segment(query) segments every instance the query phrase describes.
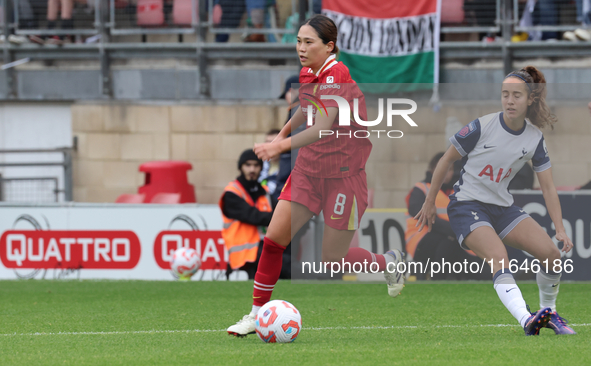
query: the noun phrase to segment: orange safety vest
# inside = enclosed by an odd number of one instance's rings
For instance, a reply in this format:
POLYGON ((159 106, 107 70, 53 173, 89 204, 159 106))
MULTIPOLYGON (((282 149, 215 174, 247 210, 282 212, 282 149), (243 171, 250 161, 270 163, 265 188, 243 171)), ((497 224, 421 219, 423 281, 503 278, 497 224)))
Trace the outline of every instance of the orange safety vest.
MULTIPOLYGON (((232 269, 236 269, 241 267, 247 262, 256 262, 258 248, 261 237, 257 226, 249 224, 236 220, 228 218, 223 214, 223 194, 219 201, 219 205, 222 212, 223 222, 222 237, 229 255, 229 261, 232 269)), ((251 206, 256 207, 259 211, 266 212, 272 212, 272 206, 269 194, 259 197, 255 203, 241 184, 237 181, 232 181, 225 187, 224 192, 231 192, 242 198, 251 206)))
MULTIPOLYGON (((421 232, 419 232, 419 227, 415 226, 418 220, 416 220, 407 213, 407 220, 406 222, 407 228, 405 232, 406 250, 413 258, 417 246, 420 241, 427 233, 427 229, 425 226, 421 232)), ((442 219, 449 221, 449 218, 447 214, 447 207, 450 201, 449 197, 441 189, 437 194, 435 204, 437 211, 437 216, 442 219)), ((423 191, 426 197, 428 195, 431 183, 418 182, 415 186, 423 191)), ((410 197, 412 190, 411 190, 406 197, 407 208, 410 197)))

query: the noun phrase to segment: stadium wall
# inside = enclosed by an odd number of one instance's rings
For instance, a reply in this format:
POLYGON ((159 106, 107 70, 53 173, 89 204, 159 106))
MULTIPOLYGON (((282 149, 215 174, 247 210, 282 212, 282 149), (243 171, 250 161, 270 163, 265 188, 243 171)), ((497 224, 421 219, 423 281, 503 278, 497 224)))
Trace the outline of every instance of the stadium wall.
POLYGON ((193 164, 193 170, 189 172, 189 182, 195 186, 197 198, 200 203, 216 203, 227 183, 238 175, 237 160, 242 150, 253 147, 255 142, 263 142, 266 131, 282 127, 287 115, 286 106, 272 103, 228 104, 191 104, 183 105, 106 103, 108 104, 72 104, 72 123, 73 133, 78 139, 78 149, 74 157, 74 200, 81 202, 113 202, 121 193, 136 193, 138 187, 144 184, 144 174, 138 171, 139 166, 146 161, 159 160, 185 160, 193 164))
MULTIPOLYGON (((138 171, 139 165, 149 160, 188 160, 194 167, 189 173, 189 182, 195 186, 197 198, 200 203, 217 203, 225 185, 237 175, 236 161, 241 151, 263 141, 266 132, 272 128, 280 128, 287 118, 286 105, 276 101, 262 103, 246 102, 174 104, 152 103, 137 104, 116 102, 104 103, 76 103, 71 106, 72 134, 78 138, 78 149, 74 156, 74 200, 80 202, 113 202, 121 193, 135 193, 143 183, 143 174, 138 171)), ((454 117, 463 125, 477 117, 500 110, 497 102, 473 104, 447 103, 437 112, 423 104, 412 116, 419 127, 412 128, 402 121, 392 127, 405 133, 404 138, 384 142, 373 139, 374 149, 367 166, 368 184, 375 189, 374 202, 376 208, 405 207, 404 198, 414 183, 423 179, 428 162, 435 153, 445 150, 447 146, 446 126, 450 117, 454 117)), ((556 186, 570 186, 581 185, 591 180, 591 144, 591 117, 585 103, 579 102, 552 107, 561 122, 553 129, 544 131, 553 166, 556 186)))
MULTIPOLYGON (((36 102, 32 103, 0 103, 0 151, 13 150, 57 149, 71 146, 72 142, 71 110, 69 103, 49 103, 36 102)), ((63 170, 61 166, 22 165, 11 167, 0 167, 0 192, 0 199, 11 201, 18 200, 61 200, 65 198, 64 189, 63 170), (26 178, 58 177, 55 187, 51 181, 35 181, 26 178), (9 183, 12 179, 20 180, 9 183), (55 188, 61 192, 54 192, 55 188)), ((54 152, 0 153, 0 164, 45 164, 63 160, 63 152, 54 152)))

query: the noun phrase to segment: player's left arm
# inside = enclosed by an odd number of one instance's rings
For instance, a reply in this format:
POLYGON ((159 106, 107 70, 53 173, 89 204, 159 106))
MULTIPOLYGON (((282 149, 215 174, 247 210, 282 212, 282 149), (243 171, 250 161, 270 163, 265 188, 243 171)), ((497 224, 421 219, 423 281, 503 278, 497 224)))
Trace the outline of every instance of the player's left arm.
POLYGON ((571 240, 567 235, 562 220, 562 213, 559 198, 553 181, 552 172, 552 168, 547 169, 536 173, 542 190, 544 199, 550 216, 556 228, 556 239, 563 242, 563 247, 561 251, 568 252, 573 248, 573 244, 571 240))
POLYGON ((567 252, 571 250, 573 246, 572 242, 566 234, 562 220, 562 214, 560 202, 558 196, 553 180, 550 158, 543 135, 540 139, 532 158, 532 163, 533 169, 536 173, 541 187, 548 211, 556 229, 556 238, 564 243, 562 251, 567 252))

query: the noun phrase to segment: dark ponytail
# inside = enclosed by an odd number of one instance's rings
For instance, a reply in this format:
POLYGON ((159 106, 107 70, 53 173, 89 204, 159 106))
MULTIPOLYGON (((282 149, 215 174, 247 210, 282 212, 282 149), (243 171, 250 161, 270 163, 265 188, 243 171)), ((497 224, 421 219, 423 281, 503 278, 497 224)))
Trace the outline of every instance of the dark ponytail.
POLYGON ((339 51, 337 44, 337 39, 338 31, 336 25, 333 20, 326 16, 325 15, 317 14, 302 23, 300 26, 307 25, 311 26, 316 32, 324 44, 327 44, 332 41, 334 44, 333 53, 338 55, 339 51))
POLYGON ((524 68, 512 72, 505 77, 505 79, 509 77, 516 77, 525 81, 530 92, 528 96, 534 100, 528 108, 526 116, 537 127, 542 128, 549 125, 553 130, 553 124, 557 123, 557 119, 555 115, 552 114, 549 107, 546 102, 547 91, 545 75, 540 70, 533 66, 527 66, 524 68))

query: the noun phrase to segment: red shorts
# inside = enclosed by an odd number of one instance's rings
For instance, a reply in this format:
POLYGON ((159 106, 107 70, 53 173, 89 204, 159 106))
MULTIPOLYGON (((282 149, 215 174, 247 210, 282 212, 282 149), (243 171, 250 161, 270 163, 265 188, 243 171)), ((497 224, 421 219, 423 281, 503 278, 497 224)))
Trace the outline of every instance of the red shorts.
POLYGON ((321 178, 311 177, 294 170, 289 177, 278 199, 295 202, 305 206, 316 215, 323 211, 325 224, 338 230, 358 230, 361 218, 368 205, 368 191, 365 170, 354 176, 343 178, 321 178))

